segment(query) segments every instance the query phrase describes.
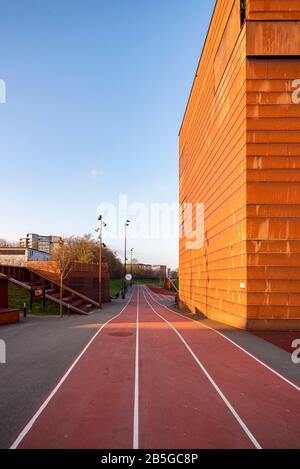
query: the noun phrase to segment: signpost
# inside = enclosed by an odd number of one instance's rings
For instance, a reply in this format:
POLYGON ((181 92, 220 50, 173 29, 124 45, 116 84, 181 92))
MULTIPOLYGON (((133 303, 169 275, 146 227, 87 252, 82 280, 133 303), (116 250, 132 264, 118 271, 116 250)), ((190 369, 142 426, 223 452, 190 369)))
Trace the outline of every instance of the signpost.
POLYGON ((37 286, 39 287, 31 287, 30 296, 30 309, 32 312, 33 306, 33 302, 43 300, 43 308, 45 308, 46 302, 46 291, 45 287, 37 286))
POLYGON ((131 282, 132 278, 132 275, 128 273, 127 275, 126 273, 125 279, 126 281, 131 282))

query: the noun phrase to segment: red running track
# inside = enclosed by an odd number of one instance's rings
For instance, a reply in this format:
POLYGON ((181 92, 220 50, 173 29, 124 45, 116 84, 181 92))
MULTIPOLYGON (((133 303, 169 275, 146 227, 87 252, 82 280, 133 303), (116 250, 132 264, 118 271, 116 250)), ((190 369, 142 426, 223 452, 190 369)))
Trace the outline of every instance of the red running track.
POLYGON ((300 448, 300 389, 277 374, 217 332, 175 313, 159 303, 147 287, 135 287, 130 301, 121 313, 100 329, 89 344, 16 439, 11 448, 140 448, 155 449, 170 448, 300 448))

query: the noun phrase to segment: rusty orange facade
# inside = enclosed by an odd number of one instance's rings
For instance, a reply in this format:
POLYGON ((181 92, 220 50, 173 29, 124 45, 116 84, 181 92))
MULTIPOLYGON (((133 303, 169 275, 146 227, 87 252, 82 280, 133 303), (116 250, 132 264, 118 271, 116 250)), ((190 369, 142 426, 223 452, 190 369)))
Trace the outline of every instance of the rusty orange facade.
POLYGON ((257 329, 300 329, 300 0, 217 0, 214 12, 180 131, 180 203, 203 203, 205 208, 204 243, 200 249, 188 249, 185 237, 180 239, 180 304, 193 312, 200 312, 208 317, 240 328, 257 329))

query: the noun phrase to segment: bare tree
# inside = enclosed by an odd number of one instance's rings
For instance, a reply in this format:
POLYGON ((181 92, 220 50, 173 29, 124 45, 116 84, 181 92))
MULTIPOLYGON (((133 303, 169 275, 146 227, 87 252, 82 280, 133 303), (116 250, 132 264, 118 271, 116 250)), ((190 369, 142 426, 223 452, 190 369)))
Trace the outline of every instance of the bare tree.
MULTIPOLYGON (((98 240, 93 239, 92 234, 84 234, 86 235, 75 237, 70 237, 65 240, 68 244, 73 254, 73 261, 78 262, 99 264, 99 244, 98 240)), ((121 261, 115 252, 108 247, 103 247, 103 252, 102 261, 108 264, 109 272, 111 278, 117 279, 122 277, 123 273, 123 266, 121 261)))
POLYGON ((74 259, 74 252, 72 248, 72 244, 69 240, 65 239, 58 244, 54 250, 52 257, 53 261, 55 261, 57 266, 57 273, 59 277, 60 281, 60 316, 63 317, 63 286, 64 282, 70 274, 72 270, 72 267, 74 259))
POLYGON ((2 238, 0 238, 0 247, 17 247, 18 245, 19 244, 15 241, 10 241, 6 239, 2 238))

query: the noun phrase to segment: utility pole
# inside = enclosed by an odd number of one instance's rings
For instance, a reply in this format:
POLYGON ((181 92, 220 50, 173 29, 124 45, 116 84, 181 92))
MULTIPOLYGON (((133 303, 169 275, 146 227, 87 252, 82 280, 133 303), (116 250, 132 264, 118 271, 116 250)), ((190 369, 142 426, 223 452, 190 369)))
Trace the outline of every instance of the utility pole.
POLYGON ((131 285, 133 285, 133 254, 134 248, 131 248, 131 278, 132 276, 131 281, 131 285))
POLYGON ((99 232, 99 287, 98 285, 99 289, 98 295, 99 299, 99 304, 100 310, 102 307, 102 267, 103 239, 103 227, 107 226, 103 219, 102 215, 98 216, 99 226, 96 231, 99 232))
POLYGON ((130 220, 126 220, 125 225, 125 240, 124 259, 124 268, 123 283, 123 287, 122 298, 125 299, 126 295, 126 283, 127 265, 127 229, 130 223, 130 220))

